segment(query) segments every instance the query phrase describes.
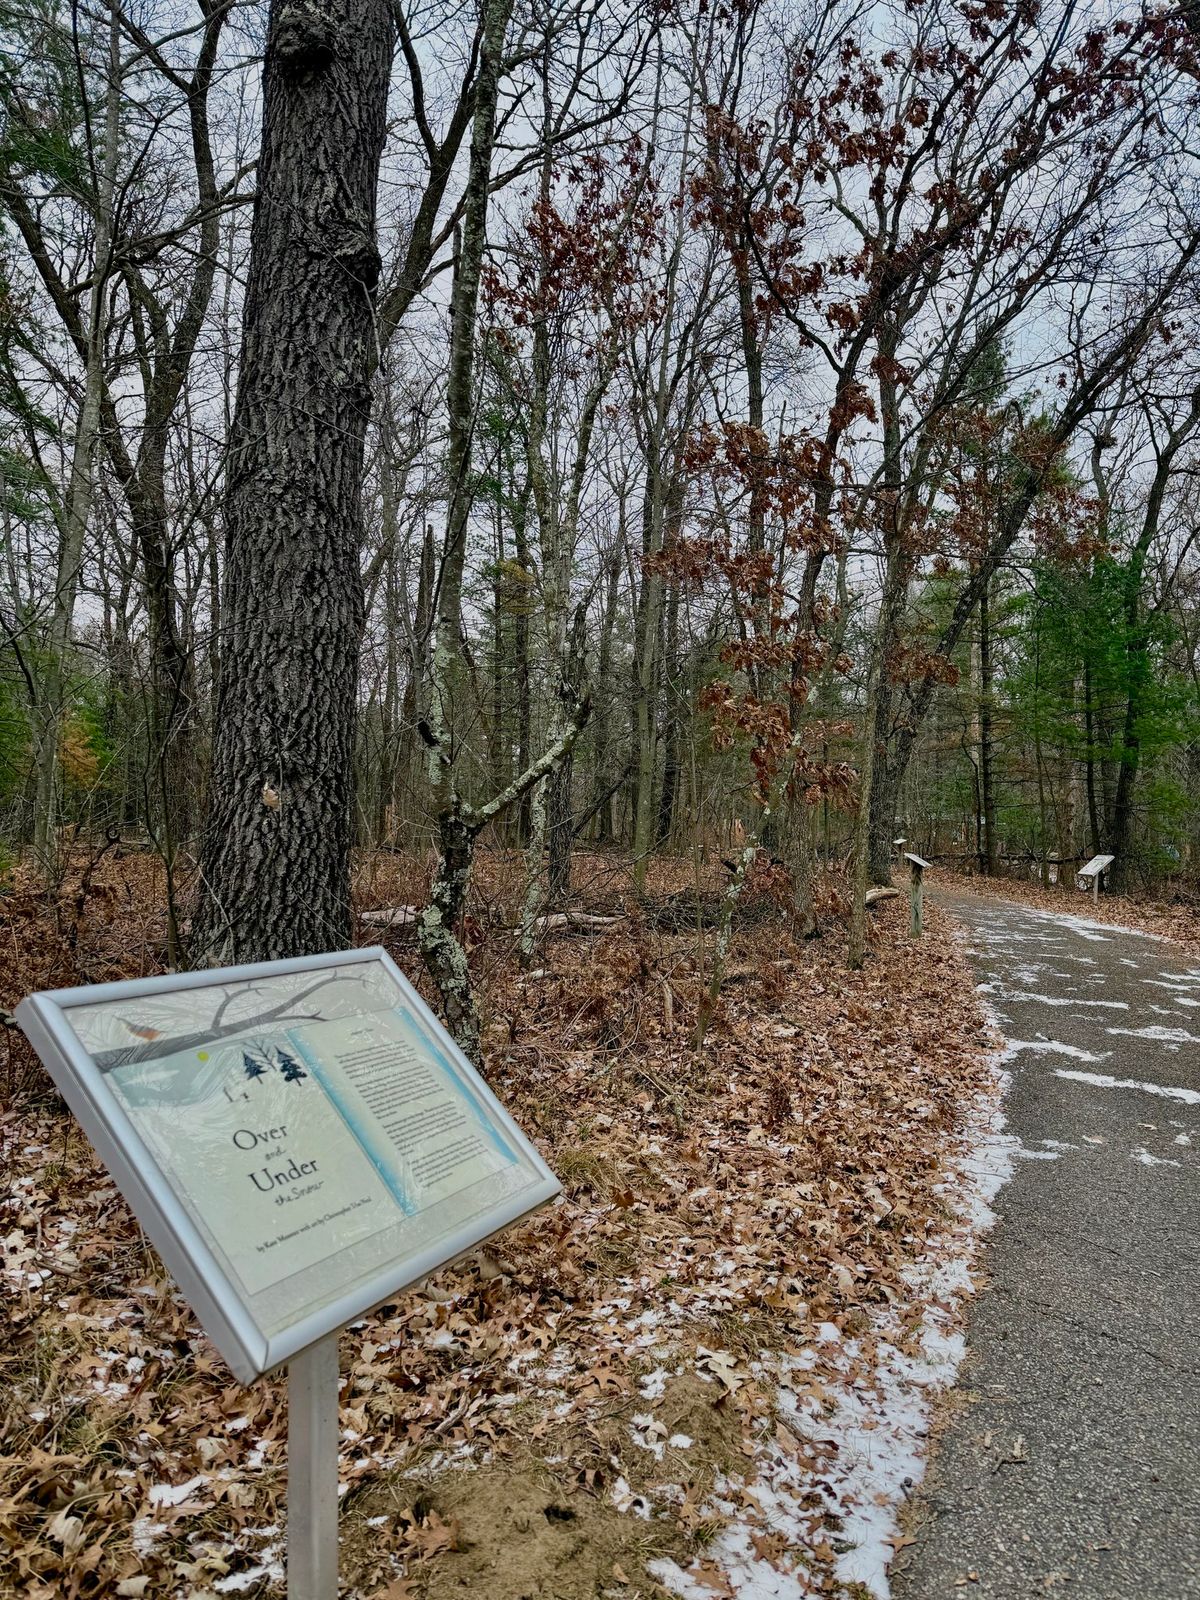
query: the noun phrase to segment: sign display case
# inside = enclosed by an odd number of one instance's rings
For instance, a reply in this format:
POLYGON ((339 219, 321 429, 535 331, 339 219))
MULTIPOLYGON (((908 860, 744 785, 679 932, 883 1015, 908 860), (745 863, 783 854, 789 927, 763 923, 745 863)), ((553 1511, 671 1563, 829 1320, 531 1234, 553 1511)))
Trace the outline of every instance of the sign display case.
POLYGON ((31 995, 16 1011, 20 1023, 221 1354, 242 1382, 274 1368, 553 1198, 560 1186, 538 1154, 384 951, 372 949, 31 995))

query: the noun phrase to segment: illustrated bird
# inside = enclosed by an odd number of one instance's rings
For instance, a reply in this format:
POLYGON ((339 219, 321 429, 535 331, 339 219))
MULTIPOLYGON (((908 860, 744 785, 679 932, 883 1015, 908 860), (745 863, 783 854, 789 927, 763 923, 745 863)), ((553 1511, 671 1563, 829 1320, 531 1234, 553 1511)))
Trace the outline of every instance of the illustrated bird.
POLYGON ((131 1022, 127 1019, 121 1017, 121 1021, 131 1034, 147 1042, 151 1042, 159 1039, 163 1036, 161 1030, 131 1022))

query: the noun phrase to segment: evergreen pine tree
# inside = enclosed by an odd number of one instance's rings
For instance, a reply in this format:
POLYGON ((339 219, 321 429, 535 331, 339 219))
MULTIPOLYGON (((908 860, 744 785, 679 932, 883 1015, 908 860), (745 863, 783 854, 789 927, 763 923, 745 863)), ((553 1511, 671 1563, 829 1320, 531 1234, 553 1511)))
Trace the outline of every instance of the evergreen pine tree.
POLYGON ((285 1081, 294 1082, 307 1077, 299 1062, 287 1051, 282 1049, 277 1052, 277 1064, 285 1081))

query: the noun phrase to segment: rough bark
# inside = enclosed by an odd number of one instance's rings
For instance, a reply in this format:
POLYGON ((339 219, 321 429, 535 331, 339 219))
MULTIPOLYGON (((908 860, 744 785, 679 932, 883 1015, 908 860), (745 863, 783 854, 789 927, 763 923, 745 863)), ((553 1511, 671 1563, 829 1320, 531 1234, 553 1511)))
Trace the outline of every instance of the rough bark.
POLYGON ((897 386, 894 377, 897 346, 896 328, 890 324, 880 338, 879 391, 883 436, 883 463, 879 501, 879 517, 885 555, 883 591, 870 660, 860 768, 859 805, 855 828, 852 905, 848 939, 848 965, 853 971, 864 963, 866 935, 866 895, 869 882, 890 884, 890 843, 885 844, 880 823, 885 823, 890 834, 897 796, 889 784, 888 749, 892 718, 893 687, 889 667, 898 642, 907 599, 913 557, 905 548, 901 504, 903 481, 902 440, 897 386))
POLYGON ((996 876, 998 872, 998 845, 996 824, 995 773, 993 723, 993 680, 990 623, 989 588, 986 584, 981 592, 979 610, 979 630, 980 697, 979 714, 981 807, 983 832, 981 868, 987 876, 996 876))
POLYGON ((879 620, 871 659, 860 766, 860 798, 855 830, 852 903, 848 947, 848 964, 852 970, 861 967, 866 952, 866 894, 870 883, 890 882, 890 834, 895 813, 896 792, 887 757, 887 735, 890 686, 887 681, 888 651, 898 636, 908 594, 908 558, 894 545, 887 567, 879 620), (883 824, 888 831, 887 860, 884 864, 883 824))
POLYGON ((613 637, 616 617, 622 540, 613 546, 605 571, 605 594, 596 671, 596 710, 594 715, 592 745, 594 758, 591 809, 596 819, 596 843, 610 846, 614 841, 613 810, 613 787, 611 771, 610 681, 613 657, 613 637))
POLYGON ((246 295, 242 355, 227 478, 226 634, 217 707, 212 789, 193 955, 209 962, 274 958, 341 947, 350 940, 350 862, 355 696, 363 606, 359 565, 362 525, 360 493, 374 341, 372 295, 381 267, 375 237, 376 193, 385 122, 393 30, 387 0, 348 0, 333 13, 304 0, 276 0, 271 9, 265 61, 263 134, 246 295))

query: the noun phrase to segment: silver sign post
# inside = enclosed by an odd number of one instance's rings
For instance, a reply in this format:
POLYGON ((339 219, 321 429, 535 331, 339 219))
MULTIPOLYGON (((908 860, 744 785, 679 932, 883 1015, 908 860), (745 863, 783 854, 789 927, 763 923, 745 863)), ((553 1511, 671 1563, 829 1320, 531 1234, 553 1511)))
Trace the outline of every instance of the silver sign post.
POLYGON ((339 1383, 338 1336, 333 1333, 293 1358, 289 1364, 288 1483, 287 1556, 288 1600, 338 1600, 338 1411, 339 1383))

